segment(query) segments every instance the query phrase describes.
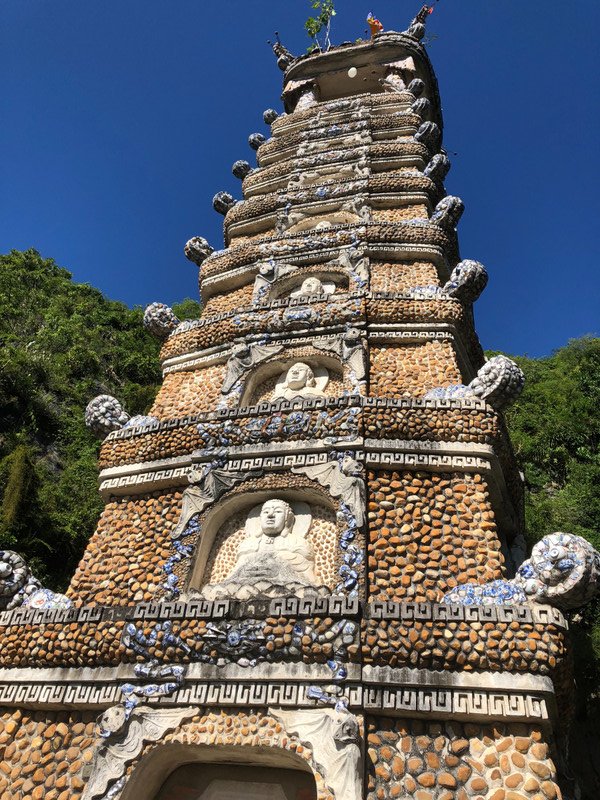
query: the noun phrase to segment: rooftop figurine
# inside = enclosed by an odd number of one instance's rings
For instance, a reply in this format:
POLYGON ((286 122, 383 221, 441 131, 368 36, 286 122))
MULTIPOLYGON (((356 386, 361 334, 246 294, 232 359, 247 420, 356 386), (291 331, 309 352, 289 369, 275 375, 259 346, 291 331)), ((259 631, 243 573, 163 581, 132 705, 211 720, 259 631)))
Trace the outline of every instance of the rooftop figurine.
POLYGON ((424 5, 412 21, 407 31, 409 35, 418 40, 422 40, 425 34, 425 25, 427 18, 433 11, 433 6, 424 5))
POLYGON ((368 25, 370 29, 371 37, 372 38, 377 34, 383 31, 384 27, 382 23, 376 18, 374 16, 372 12, 369 12, 366 20, 368 25))
POLYGON ((294 59, 293 54, 284 46, 280 40, 278 32, 276 30, 275 35, 276 39, 275 43, 268 41, 271 46, 274 53, 277 58, 277 65, 283 72, 288 68, 294 59))

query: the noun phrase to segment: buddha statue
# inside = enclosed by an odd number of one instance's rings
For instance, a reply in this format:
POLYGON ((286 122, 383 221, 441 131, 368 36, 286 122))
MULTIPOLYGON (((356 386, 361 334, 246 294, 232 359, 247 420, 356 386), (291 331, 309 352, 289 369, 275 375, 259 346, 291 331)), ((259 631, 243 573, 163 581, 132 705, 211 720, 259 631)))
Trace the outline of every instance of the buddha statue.
POLYGON ((259 593, 278 594, 301 592, 304 587, 316 587, 315 560, 313 548, 306 538, 312 519, 308 505, 304 503, 293 503, 294 507, 283 499, 273 498, 252 509, 247 518, 244 537, 238 548, 235 566, 227 578, 219 583, 206 585, 202 590, 202 595, 209 599, 228 597, 246 599, 259 593))
POLYGON ((290 293, 290 298, 304 297, 312 295, 330 294, 335 291, 335 284, 331 281, 323 282, 318 276, 310 276, 305 278, 300 287, 290 293))
POLYGON ((296 398, 325 397, 324 389, 328 382, 329 378, 327 371, 323 368, 318 367, 314 369, 304 362, 296 362, 286 372, 282 374, 277 382, 273 399, 284 399, 288 400, 296 398))

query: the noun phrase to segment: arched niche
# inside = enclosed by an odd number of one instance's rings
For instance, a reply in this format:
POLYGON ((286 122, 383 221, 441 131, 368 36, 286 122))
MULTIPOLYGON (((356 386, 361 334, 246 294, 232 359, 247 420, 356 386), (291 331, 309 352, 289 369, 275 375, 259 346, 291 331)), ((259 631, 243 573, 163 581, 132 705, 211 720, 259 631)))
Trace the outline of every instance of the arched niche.
MULTIPOLYGON (((302 218, 294 222, 294 217, 291 217, 293 223, 285 229, 284 233, 289 234, 305 233, 313 231, 327 230, 337 225, 353 225, 365 221, 358 212, 350 210, 340 209, 338 210, 314 215, 304 214, 302 218)), ((300 216, 299 211, 296 216, 300 216)))
POLYGON ((202 522, 202 532, 188 577, 185 594, 200 592, 207 583, 217 584, 230 574, 235 565, 238 547, 245 534, 245 522, 251 510, 270 499, 281 499, 293 505, 299 503, 307 504, 310 508, 311 520, 306 536, 314 551, 317 584, 333 589, 337 583, 339 526, 336 516, 337 508, 332 499, 318 486, 306 482, 302 487, 296 488, 272 486, 234 493, 226 496, 215 506, 207 511, 202 522))
POLYGON ((307 279, 316 278, 321 282, 322 288, 320 292, 304 295, 311 296, 318 293, 328 299, 341 292, 347 292, 349 288, 349 277, 348 273, 339 269, 328 269, 326 265, 307 269, 298 269, 297 271, 279 278, 272 283, 268 297, 269 301, 282 298, 294 297, 295 293, 300 291, 303 284, 307 279))
MULTIPOLYGON (((344 366, 339 359, 325 353, 313 347, 298 347, 292 351, 288 351, 285 356, 278 356, 260 365, 246 376, 240 399, 239 406, 245 406, 254 405, 260 402, 272 402, 276 400, 276 387, 278 380, 282 374, 287 372, 294 364, 299 362, 308 364, 314 372, 326 370, 327 374, 327 381, 324 388, 314 396, 338 397, 344 394, 344 389, 350 390, 352 387, 346 385, 344 366)), ((304 398, 297 396, 299 402, 304 398)))
POLYGON ((314 774, 308 762, 297 754, 284 749, 275 747, 193 744, 174 742, 155 746, 141 758, 133 770, 119 800, 238 800, 253 800, 258 796, 249 791, 239 795, 233 794, 227 795, 223 782, 241 783, 247 781, 251 790, 252 783, 265 785, 260 800, 295 800, 299 797, 308 800, 317 800, 319 796, 314 774), (187 794, 177 787, 177 780, 183 776, 186 781, 192 781, 192 785, 186 788, 187 794), (221 787, 217 786, 207 793, 211 785, 221 780, 221 787), (194 794, 194 781, 198 782, 198 793, 194 794), (295 788, 297 795, 290 794, 295 788))

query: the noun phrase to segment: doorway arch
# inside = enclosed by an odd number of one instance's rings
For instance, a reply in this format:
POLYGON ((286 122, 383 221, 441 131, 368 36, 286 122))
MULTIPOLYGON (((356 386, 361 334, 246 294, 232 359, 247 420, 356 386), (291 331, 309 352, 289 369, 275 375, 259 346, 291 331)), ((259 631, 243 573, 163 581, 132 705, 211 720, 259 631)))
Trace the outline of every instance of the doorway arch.
POLYGON ((154 746, 138 761, 123 790, 120 800, 239 800, 286 800, 319 800, 322 796, 309 763, 301 756, 285 749, 274 747, 193 744, 171 742, 154 746), (245 792, 239 793, 243 785, 245 792))

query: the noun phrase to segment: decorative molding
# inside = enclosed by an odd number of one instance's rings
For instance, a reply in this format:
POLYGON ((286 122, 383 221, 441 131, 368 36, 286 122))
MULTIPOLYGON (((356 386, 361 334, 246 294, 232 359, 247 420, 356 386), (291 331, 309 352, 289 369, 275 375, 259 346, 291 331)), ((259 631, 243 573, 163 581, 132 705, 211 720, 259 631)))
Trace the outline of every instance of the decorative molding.
POLYGON ((320 461, 318 464, 292 467, 292 473, 303 474, 327 488, 332 497, 340 498, 342 503, 346 505, 356 520, 356 524, 360 529, 365 521, 365 510, 366 500, 364 479, 362 475, 362 465, 355 459, 346 454, 341 460, 320 461))
MULTIPOLYGON (((274 332, 269 335, 270 346, 289 347, 308 345, 321 348, 321 341, 345 334, 349 324, 361 330, 361 334, 368 344, 395 342, 446 341, 453 343, 463 375, 468 379, 475 376, 475 369, 469 355, 469 345, 458 328, 454 324, 439 322, 409 323, 370 323, 366 325, 357 309, 348 309, 346 315, 354 317, 351 323, 341 319, 336 323, 325 327, 319 326, 311 328, 310 334, 304 329, 274 332)), ((187 371, 224 362, 233 357, 235 344, 224 343, 202 350, 196 350, 165 359, 162 364, 163 376, 174 372, 187 371)), ((416 302, 429 302, 428 298, 407 297, 403 295, 393 299, 410 299, 416 302)), ((361 297, 356 295, 353 299, 358 303, 361 297)), ((303 307, 310 308, 309 300, 303 307)))
MULTIPOLYGON (((500 522, 508 536, 518 528, 517 513, 513 506, 500 463, 491 446, 474 443, 446 443, 417 441, 368 439, 363 441, 358 437, 351 441, 297 440, 265 445, 248 445, 197 451, 191 455, 151 462, 133 464, 103 470, 99 477, 100 495, 106 499, 112 496, 146 493, 158 490, 187 486, 195 464, 207 463, 216 455, 229 459, 224 468, 229 472, 278 471, 289 468, 307 467, 325 464, 332 449, 345 450, 351 445, 356 450, 355 458, 369 467, 446 472, 451 471, 488 474, 492 476, 489 487, 495 501, 500 522)), ((256 408, 270 409, 269 404, 262 404, 256 408)), ((434 404, 432 407, 454 407, 434 404)), ((308 401, 301 408, 307 408, 308 401)), ((436 401, 443 404, 450 401, 436 401)))
POLYGON ((540 605, 490 606, 462 606, 439 603, 375 601, 365 605, 365 617, 375 620, 469 622, 483 623, 489 622, 541 624, 545 626, 552 624, 565 630, 568 630, 568 622, 559 609, 550 606, 540 605))
POLYGON ((221 600, 212 601, 199 598, 184 600, 140 603, 132 607, 89 606, 35 610, 23 607, 0 613, 0 627, 29 625, 113 622, 117 620, 138 621, 201 619, 234 619, 278 617, 300 617, 327 616, 335 618, 351 618, 363 616, 367 619, 376 620, 464 622, 484 623, 489 622, 553 625, 568 630, 568 623, 564 615, 558 608, 539 604, 508 606, 475 606, 453 605, 443 603, 376 601, 364 604, 357 598, 344 595, 333 595, 326 597, 312 597, 300 598, 292 596, 271 599, 243 601, 221 600))
MULTIPOLYGON (((323 462, 326 458, 314 461, 314 454, 324 455, 334 449, 349 449, 348 440, 337 443, 315 439, 234 446, 224 448, 200 450, 188 455, 152 462, 142 462, 102 470, 99 477, 101 491, 105 491, 105 485, 120 480, 125 480, 125 487, 135 483, 132 479, 137 478, 139 483, 148 483, 158 474, 165 474, 171 469, 177 481, 176 485, 187 482, 187 475, 193 465, 211 461, 217 453, 221 457, 228 456, 229 460, 224 468, 231 472, 237 471, 239 463, 253 463, 248 469, 278 469, 284 466, 300 466, 323 462), (258 465, 262 457, 263 466, 258 465)), ((367 439, 357 437, 352 444, 357 447, 365 447, 366 465, 394 464, 396 459, 398 465, 413 464, 420 468, 431 468, 446 469, 450 465, 459 469, 491 471, 491 460, 496 458, 492 446, 474 443, 367 439)), ((363 458, 363 454, 357 453, 357 459, 363 458)), ((137 491, 150 491, 146 488, 137 491)))
MULTIPOLYGON (((200 366, 206 366, 228 361, 233 352, 233 344, 224 343, 204 350, 194 351, 167 359, 163 363, 163 376, 175 372, 188 371, 200 366)), ((268 335, 272 346, 278 346, 280 350, 286 347, 297 347, 309 345, 314 345, 315 340, 321 340, 325 337, 330 337, 344 333, 346 329, 346 322, 341 319, 333 325, 311 327, 311 334, 304 329, 274 332, 268 335)), ((358 320, 353 323, 357 327, 364 325, 364 321, 358 320)), ((299 304, 299 309, 307 307, 306 303, 299 304)), ((348 313, 354 317, 355 313, 351 308, 348 313)), ((357 304, 361 297, 353 297, 357 304)), ((258 334, 259 340, 262 335, 258 334)))
POLYGON ((385 710, 387 714, 434 719, 479 720, 477 721, 509 720, 515 722, 534 722, 539 724, 548 723, 551 718, 545 696, 537 694, 520 694, 504 692, 463 690, 453 691, 445 689, 407 689, 365 688, 363 695, 363 707, 365 711, 385 710))
POLYGON ((176 527, 171 534, 172 539, 177 539, 182 535, 189 521, 195 516, 202 513, 207 507, 220 499, 222 495, 229 491, 238 484, 254 476, 248 472, 230 469, 211 461, 200 471, 194 470, 189 473, 188 480, 191 485, 184 490, 182 500, 182 510, 176 527))
MULTIPOLYGON (((499 675, 491 674, 492 685, 485 689, 443 685, 423 688, 420 671, 416 670, 416 684, 390 687, 388 677, 381 681, 385 686, 367 684, 363 687, 350 680, 344 687, 349 708, 356 712, 384 711, 389 715, 404 715, 413 717, 500 720, 548 722, 555 708, 549 686, 535 687, 535 677, 531 676, 533 688, 528 691, 492 688, 499 675)), ((185 686, 168 695, 150 699, 148 705, 154 708, 174 708, 191 705, 219 707, 250 707, 315 708, 315 701, 310 698, 309 691, 317 678, 304 682, 261 680, 249 675, 246 680, 223 680, 195 681, 187 677, 185 686)), ((87 682, 61 681, 57 670, 53 670, 54 682, 32 683, 15 674, 15 683, 3 682, 0 686, 0 702, 3 706, 39 709, 77 708, 82 709, 108 708, 122 700, 119 683, 93 683, 91 670, 87 682)), ((441 673, 441 682, 447 673, 441 673)), ((429 680, 429 674, 424 676, 425 681, 429 680)))
POLYGON ((199 708, 158 709, 147 706, 139 706, 122 727, 98 746, 95 752, 91 773, 83 792, 81 800, 93 800, 103 796, 110 784, 123 778, 128 764, 137 758, 145 744, 159 741, 167 732, 176 728, 185 720, 200 712, 199 708))
POLYGON ((299 739, 301 743, 311 749, 315 761, 319 766, 325 781, 336 800, 355 800, 363 796, 363 774, 362 743, 358 721, 352 713, 327 709, 317 709, 294 711, 287 711, 275 708, 269 710, 269 714, 279 720, 284 726, 287 733, 299 739))
POLYGON ((166 431, 200 423, 252 417, 271 411, 275 413, 296 410, 334 410, 351 406, 358 406, 372 408, 408 409, 421 410, 429 409, 444 410, 460 409, 485 411, 490 415, 494 415, 493 411, 484 401, 477 398, 456 398, 438 399, 366 397, 354 395, 336 398, 315 398, 300 400, 280 400, 253 406, 246 406, 203 413, 157 422, 147 426, 124 428, 109 434, 104 443, 124 440, 151 433, 166 431))

